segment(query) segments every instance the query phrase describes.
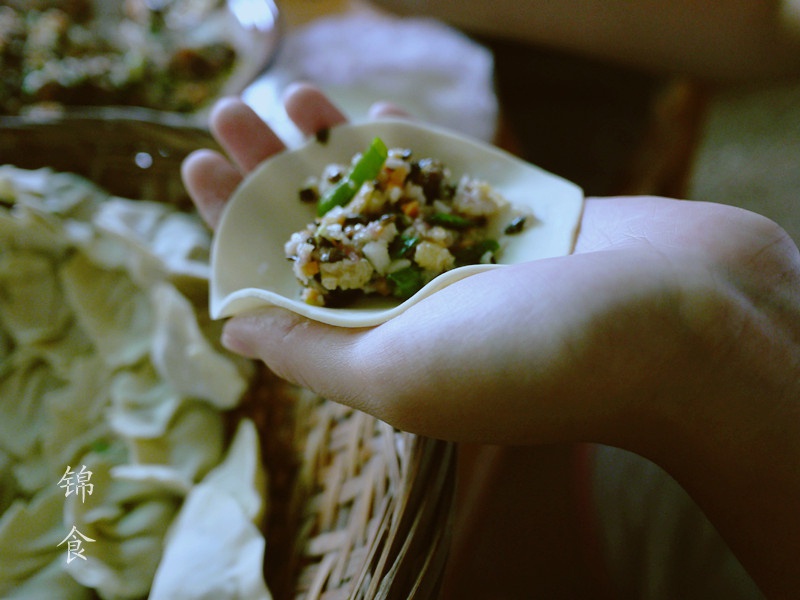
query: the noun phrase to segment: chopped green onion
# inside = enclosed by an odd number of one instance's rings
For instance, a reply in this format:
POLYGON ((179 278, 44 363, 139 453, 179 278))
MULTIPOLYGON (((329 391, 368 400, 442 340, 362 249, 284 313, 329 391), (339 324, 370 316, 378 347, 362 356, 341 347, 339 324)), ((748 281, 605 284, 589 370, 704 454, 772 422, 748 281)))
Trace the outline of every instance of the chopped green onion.
POLYGON ((428 223, 452 229, 464 229, 475 226, 475 222, 467 218, 455 214, 439 212, 432 215, 427 219, 428 223))
POLYGON ((335 207, 347 204, 355 195, 365 182, 376 178, 380 172, 388 155, 388 149, 383 141, 375 137, 369 147, 355 163, 348 174, 320 198, 317 209, 318 216, 322 216, 335 207))
POLYGON ((357 183, 362 183, 377 176, 384 164, 388 155, 388 148, 380 138, 375 137, 370 146, 353 167, 348 177, 357 183))
POLYGON ((412 265, 394 272, 387 275, 387 279, 394 284, 393 296, 403 299, 409 298, 421 288, 423 284, 422 274, 420 270, 412 265))
POLYGON ((344 206, 354 197, 358 189, 349 178, 345 177, 337 183, 334 187, 330 188, 326 194, 321 197, 318 203, 317 210, 318 216, 323 216, 333 208, 337 206, 344 206))

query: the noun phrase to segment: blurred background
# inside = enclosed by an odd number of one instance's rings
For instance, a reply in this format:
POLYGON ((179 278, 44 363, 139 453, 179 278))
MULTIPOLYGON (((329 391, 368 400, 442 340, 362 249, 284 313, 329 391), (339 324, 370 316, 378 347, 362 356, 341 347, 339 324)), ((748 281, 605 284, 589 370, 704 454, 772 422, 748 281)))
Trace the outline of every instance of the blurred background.
MULTIPOLYGON (((791 76, 725 81, 638 66, 468 27, 418 14, 399 15, 384 8, 386 4, 425 9, 426 2, 368 2, 361 0, 63 0, 6 0, 0 4, 0 164, 78 172, 117 195, 174 202, 184 209, 189 206, 179 178, 180 161, 193 149, 214 145, 207 129, 208 113, 216 98, 239 93, 291 145, 303 140, 281 107, 281 94, 288 84, 299 79, 318 83, 353 120, 365 119, 371 103, 392 100, 416 117, 496 144, 583 187, 587 195, 654 194, 741 206, 772 218, 800 242, 800 78, 791 76)), ((563 473, 563 455, 530 466, 542 473, 563 473)), ((563 517, 566 498, 554 495, 538 508, 563 517)), ((556 555, 561 542, 540 531, 556 555)), ((10 504, 8 488, 0 496, 0 508, 10 504)), ((6 196, 0 196, 0 207, 9 207, 6 196)), ((0 385, 6 372, 0 360, 0 385)))
MULTIPOLYGON (((489 50, 493 63, 494 90, 498 101, 498 126, 495 139, 531 161, 581 184, 588 194, 650 193, 743 206, 776 220, 798 240, 800 236, 800 85, 797 76, 752 78, 740 81, 723 81, 624 66, 620 63, 556 49, 552 45, 534 44, 468 31, 471 39, 489 50)), ((331 0, 293 0, 284 3, 287 21, 304 28, 317 17, 319 8, 335 15, 353 9, 354 3, 331 0)), ((797 28, 797 9, 788 1, 785 11, 789 28, 797 28)), ((414 2, 380 2, 414 8, 414 2)), ((466 57, 460 63, 467 72, 471 63, 466 57)), ((467 14, 457 20, 470 21, 467 14)))
MULTIPOLYGON (((38 117, 61 104, 98 107, 138 105, 159 111, 161 121, 180 113, 186 123, 203 128, 209 107, 220 95, 240 93, 288 139, 298 141, 280 106, 281 90, 293 79, 313 80, 327 90, 354 119, 362 118, 371 102, 388 98, 407 108, 413 115, 497 143, 539 165, 582 185, 588 194, 653 193, 735 204, 756 210, 778 221, 797 238, 800 227, 797 205, 800 118, 796 77, 732 83, 626 66, 621 63, 507 37, 460 29, 413 13, 400 20, 382 6, 427 9, 412 2, 379 2, 380 6, 361 0, 283 0, 279 8, 267 0, 229 0, 227 11, 219 11, 220 0, 128 0, 106 3, 89 1, 11 0, 0 6, 0 59, 3 67, 0 85, 0 113, 38 117), (61 16, 24 20, 20 16, 58 4, 61 16)), ((14 151, 8 147, 1 158, 7 161, 14 151)), ((455 20, 470 23, 468 13, 455 20)))

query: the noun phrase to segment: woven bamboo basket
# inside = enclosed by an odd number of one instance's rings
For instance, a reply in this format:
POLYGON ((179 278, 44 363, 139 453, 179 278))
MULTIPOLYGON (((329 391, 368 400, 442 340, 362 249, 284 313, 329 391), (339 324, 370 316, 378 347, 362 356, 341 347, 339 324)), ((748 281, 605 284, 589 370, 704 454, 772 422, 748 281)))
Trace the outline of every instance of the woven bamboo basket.
MULTIPOLYGON (((454 490, 454 448, 450 444, 401 432, 370 416, 326 400, 282 381, 260 366, 247 396, 230 416, 232 428, 242 415, 253 419, 261 434, 263 459, 269 474, 268 500, 270 508, 262 528, 266 537, 265 578, 275 599, 425 599, 437 597, 448 548, 451 508, 454 490)), ((192 208, 179 177, 180 162, 192 149, 215 146, 207 131, 189 126, 183 120, 136 110, 121 112, 109 110, 36 122, 16 117, 0 117, 0 164, 12 164, 24 168, 44 167, 81 174, 114 194, 133 199, 147 199, 173 203, 188 211, 192 208)))

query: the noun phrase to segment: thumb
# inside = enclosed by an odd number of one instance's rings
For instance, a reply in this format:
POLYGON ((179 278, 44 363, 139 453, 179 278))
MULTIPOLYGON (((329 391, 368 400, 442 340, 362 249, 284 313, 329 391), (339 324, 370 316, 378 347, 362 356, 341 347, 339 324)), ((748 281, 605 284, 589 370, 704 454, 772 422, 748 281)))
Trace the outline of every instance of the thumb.
POLYGON ((366 399, 368 395, 362 392, 369 386, 367 380, 371 359, 361 352, 361 342, 367 330, 334 327, 312 321, 281 308, 270 307, 231 318, 224 326, 222 340, 224 346, 234 352, 252 359, 260 359, 278 376, 329 398, 369 412, 366 399))

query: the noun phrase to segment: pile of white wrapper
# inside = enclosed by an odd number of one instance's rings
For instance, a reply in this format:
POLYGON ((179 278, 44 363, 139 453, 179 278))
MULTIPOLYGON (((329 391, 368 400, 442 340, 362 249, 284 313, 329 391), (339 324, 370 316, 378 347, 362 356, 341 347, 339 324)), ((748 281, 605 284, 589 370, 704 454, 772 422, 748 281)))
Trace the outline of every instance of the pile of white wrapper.
POLYGON ((45 170, 27 171, 4 165, 0 170, 0 566, 0 595, 4 598, 152 598, 270 598, 263 579, 264 539, 259 527, 265 511, 266 476, 260 462, 259 435, 251 421, 241 420, 232 441, 225 437, 226 412, 236 406, 249 385, 252 366, 218 348, 219 326, 206 316, 209 233, 197 218, 164 204, 112 197, 79 176, 45 170), (81 473, 82 481, 64 483, 68 473, 81 473))

